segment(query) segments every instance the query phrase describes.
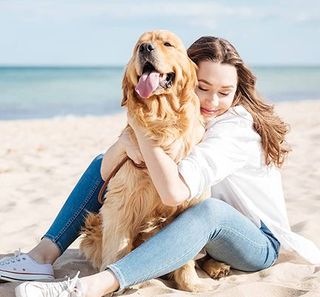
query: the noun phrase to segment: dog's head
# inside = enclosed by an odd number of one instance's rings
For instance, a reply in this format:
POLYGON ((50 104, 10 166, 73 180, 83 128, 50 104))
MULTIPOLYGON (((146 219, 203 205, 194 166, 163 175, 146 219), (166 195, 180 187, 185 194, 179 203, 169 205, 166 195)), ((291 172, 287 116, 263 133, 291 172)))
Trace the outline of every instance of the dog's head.
POLYGON ((196 73, 196 66, 189 58, 181 40, 171 32, 162 30, 144 33, 139 39, 133 50, 133 54, 127 66, 123 80, 123 95, 122 106, 125 105, 128 109, 129 113, 144 127, 150 127, 150 123, 158 120, 166 122, 169 125, 175 125, 185 111, 186 105, 192 104, 196 109, 197 105, 197 100, 194 91, 197 82, 196 73))

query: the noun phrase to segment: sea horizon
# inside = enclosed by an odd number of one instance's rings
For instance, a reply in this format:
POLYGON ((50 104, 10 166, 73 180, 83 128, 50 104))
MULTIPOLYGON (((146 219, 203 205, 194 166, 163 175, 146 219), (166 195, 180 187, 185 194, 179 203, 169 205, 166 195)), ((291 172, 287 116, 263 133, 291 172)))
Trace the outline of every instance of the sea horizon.
MULTIPOLYGON (((120 105, 122 98, 121 84, 126 65, 0 65, 0 120, 31 119, 71 116, 102 115, 114 114, 124 110, 120 105)), ((248 65, 257 78, 257 89, 264 99, 271 103, 286 101, 311 100, 320 100, 320 65, 294 65, 248 65)))

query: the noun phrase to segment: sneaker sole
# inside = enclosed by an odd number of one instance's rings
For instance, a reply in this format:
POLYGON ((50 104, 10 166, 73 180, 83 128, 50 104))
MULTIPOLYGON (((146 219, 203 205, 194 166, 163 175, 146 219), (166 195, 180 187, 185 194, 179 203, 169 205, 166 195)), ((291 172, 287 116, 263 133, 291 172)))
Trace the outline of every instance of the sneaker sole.
POLYGON ((33 274, 29 274, 13 273, 0 271, 0 281, 16 282, 23 281, 45 280, 54 280, 54 276, 50 275, 33 274))

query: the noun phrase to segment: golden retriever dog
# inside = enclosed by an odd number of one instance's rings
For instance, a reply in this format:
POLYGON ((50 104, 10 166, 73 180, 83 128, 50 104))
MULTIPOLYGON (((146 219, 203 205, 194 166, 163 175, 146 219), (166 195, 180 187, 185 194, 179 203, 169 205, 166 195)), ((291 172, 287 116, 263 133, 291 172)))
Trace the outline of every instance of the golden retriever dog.
MULTIPOLYGON (((150 138, 178 163, 184 157, 188 154, 193 146, 202 140, 204 127, 200 112, 199 100, 194 91, 197 83, 196 66, 188 57, 186 51, 180 39, 171 32, 160 30, 145 33, 140 37, 134 48, 132 57, 127 66, 122 84, 123 94, 122 106, 126 107, 130 115, 144 130, 146 134, 150 138)), ((126 161, 109 183, 104 202, 98 214, 89 214, 86 220, 84 231, 85 235, 80 245, 80 250, 96 269, 104 270, 108 265, 117 261, 173 220, 179 214, 189 207, 206 198, 206 194, 175 207, 164 205, 159 196, 146 169, 137 168, 133 162, 126 161)), ((179 289, 190 291, 201 291, 209 288, 202 285, 195 269, 195 263, 193 260, 171 274, 179 289)), ((204 266, 210 276, 215 276, 221 270, 221 266, 212 268, 216 263, 207 262, 204 266)), ((136 141, 134 133, 129 125, 125 129, 133 141, 136 141)))

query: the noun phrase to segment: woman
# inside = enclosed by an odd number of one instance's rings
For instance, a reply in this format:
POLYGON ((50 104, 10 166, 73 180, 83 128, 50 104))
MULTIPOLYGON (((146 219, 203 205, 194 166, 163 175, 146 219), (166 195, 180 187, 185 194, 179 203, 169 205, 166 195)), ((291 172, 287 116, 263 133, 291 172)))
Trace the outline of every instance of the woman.
MULTIPOLYGON (((255 271, 267 268, 274 264, 277 259, 280 245, 287 249, 293 248, 312 263, 320 263, 320 252, 313 243, 290 231, 282 191, 281 178, 277 168, 282 165, 288 152, 285 142, 287 127, 273 112, 273 108, 262 102, 255 89, 255 77, 244 64, 234 47, 226 40, 213 37, 202 37, 192 44, 188 51, 188 55, 198 66, 197 76, 199 83, 196 92, 200 100, 201 112, 206 120, 206 131, 203 141, 195 147, 191 154, 177 165, 161 148, 155 146, 135 124, 129 117, 129 123, 135 131, 139 147, 133 147, 125 135, 121 136, 115 145, 110 148, 103 159, 101 171, 103 177, 108 176, 110 169, 114 167, 117 154, 123 150, 137 162, 143 159, 155 186, 162 200, 169 205, 178 205, 184 201, 198 196, 206 187, 211 186, 213 198, 208 199, 185 211, 170 224, 122 259, 111 265, 105 271, 83 278, 76 277, 69 281, 54 283, 26 282, 16 288, 16 296, 67 296, 98 297, 146 280, 163 275, 178 268, 194 257, 204 247, 212 258, 227 263, 233 268, 244 271, 255 271), (164 249, 167 255, 161 256, 164 249)), ((1 269, 12 272, 17 262, 29 263, 30 273, 45 275, 53 276, 51 265, 78 235, 79 229, 84 220, 84 210, 98 211, 97 194, 103 182, 99 174, 101 159, 100 155, 91 164, 68 199, 52 226, 38 246, 26 255, 18 255, 5 261, 1 269), (84 194, 82 188, 87 188, 84 194)))

